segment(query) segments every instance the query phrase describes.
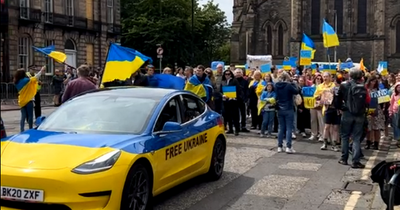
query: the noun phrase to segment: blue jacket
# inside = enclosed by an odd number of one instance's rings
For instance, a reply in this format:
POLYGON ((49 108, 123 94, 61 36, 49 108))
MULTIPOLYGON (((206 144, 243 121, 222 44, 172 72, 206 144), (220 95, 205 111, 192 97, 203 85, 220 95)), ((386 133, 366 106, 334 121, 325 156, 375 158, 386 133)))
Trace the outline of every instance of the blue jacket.
POLYGON ((294 105, 293 96, 299 94, 299 90, 297 86, 293 83, 285 82, 277 82, 275 85, 275 89, 277 104, 277 109, 282 111, 293 110, 294 112, 294 105))

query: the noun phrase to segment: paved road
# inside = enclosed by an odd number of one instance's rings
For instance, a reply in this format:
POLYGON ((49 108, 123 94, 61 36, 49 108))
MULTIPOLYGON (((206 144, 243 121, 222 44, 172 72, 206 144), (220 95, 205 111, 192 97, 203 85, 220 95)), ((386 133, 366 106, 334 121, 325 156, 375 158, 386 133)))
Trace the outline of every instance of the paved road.
MULTIPOLYGON (((370 168, 380 160, 387 158, 388 150, 388 142, 384 142, 380 151, 374 153, 366 151, 368 169, 362 170, 355 170, 337 163, 340 153, 320 150, 320 143, 300 139, 294 142, 294 147, 297 153, 293 154, 276 153, 276 139, 261 139, 253 132, 249 134, 244 134, 237 137, 228 136, 228 146, 226 158, 225 172, 220 180, 215 182, 206 182, 200 177, 183 184, 155 198, 154 210, 182 210, 186 209, 195 210, 261 210, 265 209, 272 210, 278 209, 293 210, 339 210, 368 209, 381 210, 384 206, 377 193, 377 188, 369 179, 370 168)), ((18 132, 19 111, 9 111, 1 113, 9 134, 18 132)), ((54 108, 47 108, 42 111, 47 115, 52 112, 54 108)))

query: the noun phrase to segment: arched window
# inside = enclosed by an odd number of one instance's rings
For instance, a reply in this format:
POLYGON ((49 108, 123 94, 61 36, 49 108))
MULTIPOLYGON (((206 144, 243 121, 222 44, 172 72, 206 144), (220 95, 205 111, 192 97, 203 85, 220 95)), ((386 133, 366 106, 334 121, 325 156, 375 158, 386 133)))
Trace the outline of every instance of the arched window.
POLYGON ((336 12, 336 16, 337 26, 335 29, 337 34, 343 34, 343 0, 335 0, 335 4, 334 7, 336 12))
POLYGON ((76 50, 76 48, 74 42, 70 39, 68 39, 65 43, 65 44, 64 48, 70 50, 76 50))
POLYGON ((266 42, 267 40, 266 44, 267 54, 271 55, 272 53, 272 29, 271 25, 268 25, 266 28, 266 42))
POLYGON ((26 70, 27 70, 28 66, 32 64, 33 58, 32 44, 32 40, 30 36, 26 34, 18 38, 18 68, 22 68, 26 70))
POLYGON ((357 21, 357 33, 360 34, 366 34, 367 32, 367 0, 358 0, 357 21))
POLYGON ((397 20, 396 29, 396 53, 400 53, 400 19, 397 20))
POLYGON ((320 34, 321 29, 321 13, 320 15, 321 0, 312 0, 311 5, 311 33, 312 35, 316 35, 320 34))
POLYGON ((283 54, 284 44, 284 36, 283 27, 281 23, 278 28, 278 55, 283 55, 284 53, 283 54))

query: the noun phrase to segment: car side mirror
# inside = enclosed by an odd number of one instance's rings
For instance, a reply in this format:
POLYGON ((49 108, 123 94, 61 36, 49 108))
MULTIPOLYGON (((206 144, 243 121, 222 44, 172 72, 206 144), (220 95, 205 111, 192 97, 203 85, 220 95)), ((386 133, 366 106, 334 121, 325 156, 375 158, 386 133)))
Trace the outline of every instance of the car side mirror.
POLYGON ((44 121, 46 117, 45 116, 42 116, 38 117, 35 121, 35 125, 38 126, 42 123, 44 122, 42 121, 44 121))
POLYGON ((168 122, 165 123, 162 130, 160 131, 155 132, 155 134, 160 135, 164 135, 168 134, 175 133, 182 131, 182 127, 180 123, 168 121, 168 122))

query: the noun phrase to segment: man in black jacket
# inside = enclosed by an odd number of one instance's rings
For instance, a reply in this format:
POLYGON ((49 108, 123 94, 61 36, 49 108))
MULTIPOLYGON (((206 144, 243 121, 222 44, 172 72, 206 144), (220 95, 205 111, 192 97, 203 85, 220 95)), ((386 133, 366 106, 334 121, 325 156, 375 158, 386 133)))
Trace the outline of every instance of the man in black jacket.
POLYGON ((149 85, 148 78, 147 79, 146 75, 142 74, 140 70, 138 70, 138 71, 132 74, 131 78, 126 80, 126 85, 141 86, 147 86, 149 85))
POLYGON ((239 108, 240 114, 241 131, 244 132, 249 132, 249 131, 246 127, 246 105, 248 98, 247 93, 248 95, 248 88, 249 84, 248 81, 243 78, 243 71, 240 69, 236 69, 234 73, 235 77, 239 84, 241 88, 241 95, 238 99, 237 103, 239 108))
MULTIPOLYGON (((365 168, 365 165, 360 163, 361 153, 361 147, 360 143, 363 132, 365 118, 365 114, 366 110, 362 110, 363 113, 356 115, 350 112, 349 105, 351 105, 350 99, 352 99, 348 97, 355 97, 349 95, 351 89, 356 85, 363 85, 363 72, 359 69, 354 68, 350 70, 350 81, 341 83, 340 87, 338 91, 337 98, 334 103, 335 103, 335 108, 342 111, 342 116, 341 121, 340 128, 342 151, 342 155, 339 163, 343 165, 347 165, 348 158, 349 154, 349 139, 351 136, 353 143, 352 145, 353 149, 352 168, 365 168)), ((369 103, 369 99, 368 94, 364 96, 366 99, 365 103, 369 103)))

